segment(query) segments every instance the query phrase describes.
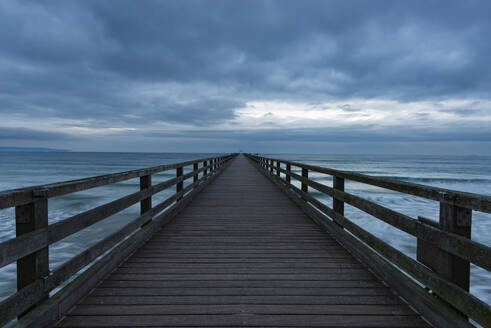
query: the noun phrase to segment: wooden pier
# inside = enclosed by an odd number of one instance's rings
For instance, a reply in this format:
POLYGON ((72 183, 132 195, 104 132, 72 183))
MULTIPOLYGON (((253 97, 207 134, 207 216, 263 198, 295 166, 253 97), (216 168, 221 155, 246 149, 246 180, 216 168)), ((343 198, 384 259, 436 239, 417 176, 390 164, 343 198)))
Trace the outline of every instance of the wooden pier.
POLYGON ((459 221, 459 227, 441 227, 422 218, 416 220, 344 192, 344 179, 351 179, 431 199, 439 189, 250 155, 229 155, 77 181, 0 193, 0 208, 16 206, 18 237, 0 244, 0 265, 18 260, 19 292, 2 302, 0 309, 3 324, 18 316, 10 325, 28 327, 383 327, 472 327, 468 316, 485 327, 491 324, 491 307, 469 294, 469 262, 490 270, 490 248, 470 240, 470 208, 491 213, 491 198, 486 196, 446 191, 437 198, 442 204, 440 224, 449 216, 459 221), (141 202, 141 216, 56 270, 47 270, 48 245, 105 218, 137 202, 141 202), (38 223, 47 218, 47 198, 124 180, 139 177, 141 191, 57 224, 38 223), (344 218, 344 203, 359 208, 401 229, 418 237, 418 260, 411 259, 344 218), (152 195, 174 184, 177 193, 162 203, 152 206, 152 195), (151 175, 169 169, 176 169, 176 178, 152 186, 151 175), (333 187, 322 185, 308 178, 309 170, 334 176, 333 187), (309 194, 309 186, 335 198, 332 210, 309 194), (90 263, 90 268, 49 298, 49 291, 90 263), (31 226, 21 231, 22 220, 31 222, 31 226), (292 178, 301 181, 300 189, 291 183, 292 178), (185 166, 192 166, 192 172, 184 173, 185 166), (192 183, 184 186, 185 179, 193 179, 192 183))

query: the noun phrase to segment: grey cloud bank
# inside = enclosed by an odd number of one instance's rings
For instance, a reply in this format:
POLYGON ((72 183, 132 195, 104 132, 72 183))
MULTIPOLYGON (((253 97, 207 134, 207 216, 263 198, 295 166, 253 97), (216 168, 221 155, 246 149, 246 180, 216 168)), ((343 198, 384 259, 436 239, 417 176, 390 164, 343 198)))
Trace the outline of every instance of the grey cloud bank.
POLYGON ((408 153, 435 153, 452 151, 463 153, 491 153, 491 65, 489 61, 491 26, 491 3, 486 1, 110 1, 6 1, 0 2, 0 146, 61 147, 75 150, 162 151, 234 151, 238 148, 261 151, 341 152, 394 151, 402 141, 408 153), (394 103, 398 106, 381 105, 372 101, 394 103))

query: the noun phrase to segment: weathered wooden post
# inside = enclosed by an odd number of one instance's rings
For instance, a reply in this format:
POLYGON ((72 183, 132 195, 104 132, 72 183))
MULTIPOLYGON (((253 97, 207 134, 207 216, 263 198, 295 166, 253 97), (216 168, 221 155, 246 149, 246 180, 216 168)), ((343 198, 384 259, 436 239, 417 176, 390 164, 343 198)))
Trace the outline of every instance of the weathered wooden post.
POLYGON ((272 160, 270 160, 270 168, 269 166, 270 170, 270 173, 273 174, 273 169, 274 163, 273 165, 274 161, 272 160))
MULTIPOLYGON (((140 210, 141 216, 152 208, 152 196, 148 196, 150 197, 144 199, 140 201, 140 210)), ((140 176, 140 190, 142 191, 151 187, 152 184, 151 179, 151 175, 140 176)))
POLYGON ((193 177, 193 181, 195 184, 198 180, 198 162, 197 162, 193 164, 193 169, 194 173, 193 177))
POLYGON ((203 173, 203 177, 206 177, 207 175, 207 161, 204 161, 203 164, 203 169, 204 167, 203 173))
MULTIPOLYGON (((337 213, 343 216, 344 216, 344 202, 341 200, 335 197, 333 197, 333 210, 337 213)), ((337 190, 342 191, 344 192, 345 188, 345 183, 344 178, 336 177, 338 176, 333 176, 333 188, 337 190)), ((334 221, 337 224, 342 227, 342 225, 338 223, 338 222, 335 218, 334 221)))
MULTIPOLYGON (((178 193, 182 191, 183 189, 183 181, 181 181, 176 184, 176 193, 178 193)), ((178 178, 182 177, 183 173, 183 167, 179 167, 177 168, 176 169, 176 177, 178 178)), ((183 197, 184 196, 181 196, 177 197, 176 201, 180 201, 183 197)))
POLYGON ((287 170, 286 177, 286 182, 289 184, 291 184, 291 175, 290 177, 291 169, 291 164, 287 163, 286 166, 286 172, 287 170))
MULTIPOLYGON (((308 185, 307 183, 302 181, 301 185, 301 189, 302 191, 307 193, 308 191, 308 185)), ((304 168, 302 168, 302 176, 303 178, 308 179, 308 169, 304 168)))
MULTIPOLYGON (((30 203, 24 205, 16 206, 15 210, 16 226, 16 236, 18 237, 28 233, 48 226, 48 202, 46 190, 33 190, 34 200, 30 203)), ((17 290, 20 290, 38 279, 42 279, 49 275, 49 248, 45 247, 18 260, 17 261, 17 290)), ((49 297, 48 291, 39 302, 43 301, 49 297)))
POLYGON ((280 176, 280 161, 276 161, 276 175, 279 176, 280 176))
MULTIPOLYGON (((421 239, 417 239, 417 259, 421 262, 429 267, 443 278, 454 283, 463 289, 469 292, 470 282, 470 266, 469 262, 457 256, 451 254, 421 239)), ((435 227, 445 231, 454 233, 469 239, 471 239, 472 210, 455 205, 455 196, 445 193, 441 193, 440 205, 439 222, 435 222, 429 219, 422 217, 417 217, 421 223, 435 227)))
MULTIPOLYGON (((442 230, 454 233, 470 239, 471 237, 472 210, 461 207, 454 204, 454 199, 446 193, 442 195, 442 199, 440 202, 440 225, 442 230)), ((454 255, 442 251, 441 262, 442 260, 442 269, 439 273, 447 279, 453 282, 465 290, 469 292, 470 263, 454 255)))

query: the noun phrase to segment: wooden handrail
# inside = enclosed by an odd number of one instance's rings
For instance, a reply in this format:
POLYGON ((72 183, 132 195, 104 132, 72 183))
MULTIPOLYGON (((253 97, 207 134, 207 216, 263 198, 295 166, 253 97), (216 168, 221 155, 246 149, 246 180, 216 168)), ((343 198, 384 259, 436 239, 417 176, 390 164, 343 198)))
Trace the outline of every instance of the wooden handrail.
MULTIPOLYGON (((266 160, 262 163, 269 166, 267 161, 273 161, 287 164, 312 171, 367 184, 387 189, 428 199, 450 203, 454 205, 470 209, 487 213, 491 213, 491 196, 465 192, 418 184, 391 179, 366 175, 354 172, 338 170, 334 169, 311 165, 286 160, 256 156, 264 160, 266 160)), ((276 169, 274 166, 270 169, 276 169)))
POLYGON ((2 191, 0 193, 0 209, 12 207, 27 204, 33 201, 37 197, 50 198, 89 189, 144 176, 152 175, 161 172, 176 169, 180 167, 188 166, 205 161, 210 161, 214 157, 210 157, 201 159, 140 169, 104 175, 96 176, 74 180, 42 185, 33 186, 17 189, 2 191))
POLYGON ((0 268, 23 257, 69 236, 104 219, 121 211, 149 197, 183 181, 203 171, 205 167, 176 178, 170 179, 148 188, 123 197, 59 221, 44 228, 35 230, 31 232, 18 237, 10 239, 0 243, 0 268))
MULTIPOLYGON (((445 231, 412 218, 408 216, 373 202, 343 191, 338 190, 303 177, 291 172, 288 174, 304 184, 312 187, 317 190, 338 200, 349 204, 407 233, 422 239, 453 254, 469 261, 491 272, 491 248, 485 245, 476 242, 453 233, 445 231)), ((286 170, 280 169, 280 172, 287 174, 286 170)), ((344 214, 339 211, 335 211, 342 215, 344 214)))
POLYGON ((202 184, 223 169, 223 165, 231 160, 237 154, 232 154, 224 156, 213 157, 137 170, 65 182, 0 192, 0 204, 3 208, 16 206, 16 224, 33 225, 33 229, 23 231, 15 237, 0 243, 0 268, 17 260, 18 266, 17 274, 18 284, 18 291, 0 303, 0 325, 24 313, 34 306, 47 299, 50 292, 106 252, 137 231, 146 231, 146 225, 154 220, 162 221, 165 217, 169 217, 185 203, 186 197, 194 191, 199 191, 202 184), (47 221, 47 198, 118 182, 140 177, 140 190, 128 195, 65 219, 50 225, 37 226, 36 221, 40 218, 47 221), (113 215, 139 202, 141 207, 141 215, 128 223, 123 227, 98 242, 50 272, 48 268, 49 259, 47 251, 48 246, 113 215), (154 185, 151 184, 151 174, 176 168, 176 177, 154 185), (176 184, 176 193, 158 204, 152 206, 152 196, 168 188, 176 184), (191 165, 194 169, 190 172, 183 175, 183 167, 191 165), (39 263, 45 263, 46 270, 42 272, 38 271, 39 263), (183 181, 193 178, 192 183, 184 187, 183 181), (32 265, 33 257, 37 263, 32 265), (42 200, 40 209, 37 204, 42 200), (204 164, 198 168, 199 162, 204 164), (36 214, 39 209, 41 214, 36 214), (24 266, 19 268, 19 263, 24 266))
MULTIPOLYGON (((257 167, 283 188, 297 197, 297 202, 304 203, 308 212, 328 226, 329 231, 336 231, 341 242, 352 243, 342 229, 347 230, 368 246, 362 252, 376 252, 384 257, 388 264, 392 269, 382 268, 383 272, 402 270, 431 290, 443 300, 462 313, 463 318, 468 317, 485 326, 491 326, 491 307, 476 297, 469 293, 469 263, 475 264, 491 272, 491 248, 470 239, 471 210, 491 213, 491 197, 487 196, 415 184, 315 166, 290 161, 247 154, 246 156, 257 163, 257 167), (427 224, 423 218, 417 220, 396 211, 344 191, 344 179, 352 180, 429 199, 440 201, 440 224, 427 224), (414 260, 392 246, 376 237, 344 216, 344 203, 349 204, 397 228, 418 238, 418 259, 414 260), (315 181, 308 177, 309 170, 333 176, 333 188, 315 181), (308 192, 308 186, 333 198, 333 209, 322 203, 308 192), (291 171, 292 166, 301 168, 301 175, 291 171), (301 188, 291 185, 292 178, 300 182, 301 188), (286 164, 286 169, 281 168, 281 164, 286 164)), ((418 294, 430 297, 427 290, 417 286, 411 287, 420 289, 418 294)), ((429 297, 426 302, 432 302, 429 297)))

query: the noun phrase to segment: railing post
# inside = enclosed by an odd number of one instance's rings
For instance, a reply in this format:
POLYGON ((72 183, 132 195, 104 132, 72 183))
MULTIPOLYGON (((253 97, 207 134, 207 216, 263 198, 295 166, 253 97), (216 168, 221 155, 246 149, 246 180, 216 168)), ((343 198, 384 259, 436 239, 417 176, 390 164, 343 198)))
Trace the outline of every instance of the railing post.
MULTIPOLYGON (((176 193, 178 193, 182 191, 183 189, 183 181, 176 183, 176 193)), ((183 173, 183 167, 179 167, 177 168, 176 169, 176 176, 177 178, 182 177, 183 173)), ((177 201, 179 201, 184 197, 180 196, 175 200, 177 201)))
POLYGON ((204 161, 203 164, 204 169, 203 173, 203 177, 206 177, 207 175, 207 161, 204 161))
MULTIPOLYGON (((441 202, 440 203, 440 227, 445 231, 451 232, 470 239, 471 236, 472 210, 457 206, 453 204, 453 199, 450 198, 448 194, 444 194, 441 202)), ((439 272, 440 275, 453 282, 465 290, 469 291, 470 266, 469 262, 449 253, 442 251, 441 259, 442 263, 442 271, 439 272)))
POLYGON ((274 161, 272 160, 271 159, 269 165, 270 163, 270 168, 269 166, 271 174, 273 173, 273 165, 274 161))
MULTIPOLYGON (((18 237, 28 233, 48 226, 48 205, 47 194, 45 190, 33 191, 34 195, 36 199, 32 202, 27 204, 15 207, 16 229, 16 236, 18 237)), ((38 279, 42 279, 49 275, 49 248, 45 247, 16 261, 17 262, 17 290, 20 290, 31 283, 38 279)), ((40 302, 50 296, 47 292, 44 297, 40 302)))
MULTIPOLYGON (((335 197, 333 197, 333 210, 337 213, 343 216, 344 216, 344 202, 341 200, 335 197)), ((344 178, 336 177, 338 176, 333 176, 333 188, 337 190, 342 191, 344 192, 345 188, 345 183, 344 178)), ((342 227, 337 221, 338 220, 334 220, 338 225, 342 227)))
MULTIPOLYGON (((140 201, 140 210, 141 216, 152 208, 152 196, 148 196, 150 197, 144 199, 140 201)), ((140 190, 142 191, 151 187, 152 184, 151 179, 151 175, 140 176, 140 190)))
POLYGON ((279 176, 280 176, 280 161, 277 161, 276 164, 276 175, 279 176))
MULTIPOLYGON (((304 182, 302 182, 301 185, 301 189, 302 191, 307 193, 308 191, 308 184, 304 182)), ((302 168, 302 177, 306 179, 308 179, 308 169, 304 168, 302 168)))
MULTIPOLYGON (((417 260, 429 267, 443 278, 454 283, 463 289, 469 292, 470 272, 470 266, 469 262, 447 252, 423 240, 418 238, 417 243, 417 260)), ((461 207, 454 204, 454 199, 444 192, 441 196, 440 205, 439 223, 420 216, 418 219, 421 223, 446 231, 454 233, 469 239, 471 238, 472 210, 461 207)), ((461 315, 466 318, 463 314, 461 315)))
POLYGON ((197 162, 193 164, 193 170, 195 174, 194 173, 193 179, 193 181, 195 184, 198 180, 198 162, 197 162))
POLYGON ((289 184, 291 184, 291 178, 290 174, 291 170, 291 166, 288 162, 286 165, 286 172, 287 170, 286 177, 286 182, 289 184))

